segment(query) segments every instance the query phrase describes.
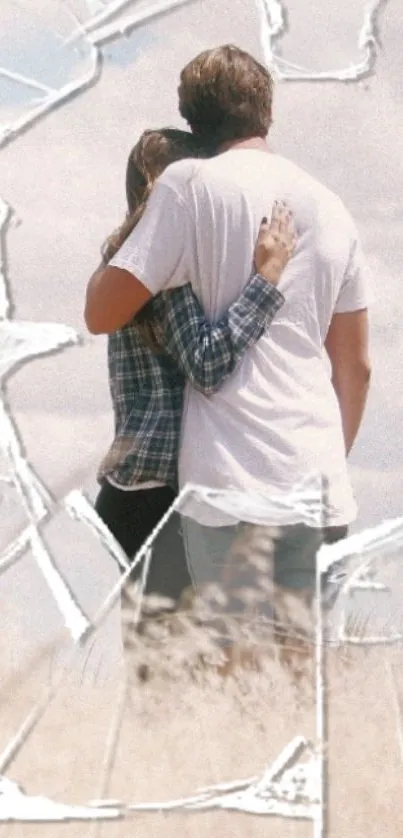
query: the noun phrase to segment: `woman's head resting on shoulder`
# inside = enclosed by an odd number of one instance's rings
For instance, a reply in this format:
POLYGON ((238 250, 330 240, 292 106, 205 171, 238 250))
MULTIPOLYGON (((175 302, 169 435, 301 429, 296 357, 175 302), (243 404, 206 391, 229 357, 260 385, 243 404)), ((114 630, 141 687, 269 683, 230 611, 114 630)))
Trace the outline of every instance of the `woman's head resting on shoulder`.
POLYGON ((143 214, 154 184, 158 178, 169 165, 177 161, 188 158, 205 158, 212 155, 212 150, 203 145, 200 139, 189 132, 171 128, 145 130, 129 154, 126 169, 126 188, 127 210, 126 219, 120 227, 109 236, 102 249, 103 260, 106 265, 110 261, 139 221, 143 214))
MULTIPOLYGON (((108 264, 141 219, 156 180, 170 164, 186 158, 205 158, 213 155, 213 151, 202 144, 201 140, 189 132, 171 128, 145 130, 129 154, 126 169, 126 187, 127 213, 123 224, 108 237, 102 248, 103 264, 108 264)), ((156 351, 161 349, 156 325, 152 318, 152 302, 144 307, 132 323, 138 329, 149 348, 156 351)))

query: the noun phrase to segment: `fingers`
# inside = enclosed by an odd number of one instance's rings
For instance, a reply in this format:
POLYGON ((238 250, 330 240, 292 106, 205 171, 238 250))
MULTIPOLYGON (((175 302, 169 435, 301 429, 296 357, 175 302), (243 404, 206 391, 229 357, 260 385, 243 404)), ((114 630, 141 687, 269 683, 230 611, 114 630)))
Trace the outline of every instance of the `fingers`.
POLYGON ((273 206, 272 215, 268 231, 272 234, 274 238, 282 240, 287 249, 291 247, 291 252, 295 249, 297 238, 293 213, 288 205, 285 201, 280 201, 276 200, 273 206))
POLYGON ((271 224, 272 228, 277 232, 282 233, 294 226, 293 214, 287 203, 284 201, 279 201, 275 200, 272 213, 271 224))
POLYGON ((292 212, 285 201, 275 201, 270 222, 269 224, 266 216, 262 218, 254 252, 254 262, 258 271, 271 281, 277 282, 284 268, 293 254, 297 243, 297 236, 292 212))
POLYGON ((272 232, 279 233, 283 231, 285 220, 286 206, 284 202, 275 200, 273 207, 272 214, 270 225, 272 232))

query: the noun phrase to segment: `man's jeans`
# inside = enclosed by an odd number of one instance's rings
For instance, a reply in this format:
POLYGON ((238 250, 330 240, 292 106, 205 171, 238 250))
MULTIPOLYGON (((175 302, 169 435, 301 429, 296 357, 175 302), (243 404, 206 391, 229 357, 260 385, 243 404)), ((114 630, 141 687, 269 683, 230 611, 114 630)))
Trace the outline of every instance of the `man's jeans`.
POLYGON ((225 614, 240 618, 244 621, 249 613, 271 623, 284 624, 284 609, 291 609, 293 623, 297 610, 297 603, 302 601, 310 614, 311 631, 316 587, 316 554, 323 543, 333 543, 347 536, 348 527, 331 527, 321 530, 298 524, 275 529, 245 524, 217 528, 203 526, 183 516, 182 527, 188 564, 196 595, 203 599, 203 593, 210 585, 220 588, 225 598, 225 605, 218 609, 222 618, 225 614), (254 605, 249 609, 246 602, 254 605))

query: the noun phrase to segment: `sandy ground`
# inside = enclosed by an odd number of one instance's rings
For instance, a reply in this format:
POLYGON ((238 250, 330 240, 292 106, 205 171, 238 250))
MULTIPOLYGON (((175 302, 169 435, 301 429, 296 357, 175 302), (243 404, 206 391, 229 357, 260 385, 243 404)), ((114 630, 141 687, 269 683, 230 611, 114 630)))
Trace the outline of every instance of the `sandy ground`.
MULTIPOLYGON (((200 787, 222 781, 240 779, 261 773, 295 735, 315 737, 315 700, 310 680, 296 687, 276 662, 265 675, 248 674, 241 685, 234 679, 203 687, 186 683, 181 679, 168 683, 156 682, 136 688, 127 702, 114 763, 106 786, 102 768, 106 742, 118 705, 123 681, 117 670, 115 681, 96 686, 80 686, 69 678, 6 773, 32 794, 44 793, 62 802, 81 803, 100 797, 135 803, 163 801, 194 793, 200 787)), ((389 667, 394 671, 397 691, 402 698, 401 653, 359 650, 350 653, 330 651, 327 669, 329 737, 328 836, 378 835, 399 836, 403 825, 401 806, 402 756, 397 741, 395 712, 388 677, 389 667)), ((215 811, 206 813, 134 814, 129 821, 96 826, 89 824, 3 825, 0 835, 33 838, 39 834, 60 838, 85 834, 116 838, 135 834, 141 838, 160 835, 217 836, 266 835, 309 838, 313 824, 236 813, 215 811)), ((31 673, 19 678, 5 673, 7 660, 2 652, 1 695, 1 749, 19 724, 46 682, 46 661, 33 662, 31 673)))

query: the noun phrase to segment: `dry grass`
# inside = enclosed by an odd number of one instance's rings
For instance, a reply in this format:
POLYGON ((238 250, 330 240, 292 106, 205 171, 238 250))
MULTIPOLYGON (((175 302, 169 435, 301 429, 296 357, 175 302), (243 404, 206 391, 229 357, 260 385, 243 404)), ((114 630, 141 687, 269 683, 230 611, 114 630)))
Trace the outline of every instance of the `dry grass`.
MULTIPOLYGON (((192 681, 186 672, 180 680, 169 679, 159 676, 129 692, 116 751, 106 788, 102 783, 102 765, 106 741, 116 712, 122 683, 94 688, 65 685, 8 772, 33 794, 44 792, 62 801, 81 802, 102 795, 131 802, 162 801, 195 792, 197 788, 216 782, 252 776, 263 771, 295 734, 315 737, 315 709, 310 679, 297 687, 282 666, 275 661, 263 671, 239 670, 237 677, 217 678, 205 674, 192 681)), ((375 648, 366 652, 352 650, 348 668, 340 659, 340 650, 329 652, 328 682, 330 786, 329 791, 330 835, 401 835, 401 791, 402 767, 396 736, 396 723, 385 670, 385 655, 375 648)), ((185 836, 246 835, 259 838, 270 830, 270 836, 312 836, 311 825, 230 813, 211 812, 204 814, 145 814, 133 816, 133 821, 102 826, 98 835, 116 838, 135 834, 141 838, 160 835, 172 838, 178 831, 185 836)), ((19 825, 3 827, 2 836, 79 836, 94 829, 87 824, 45 826, 19 825)), ((34 687, 32 677, 29 686, 22 683, 7 712, 7 732, 2 724, 2 745, 33 699, 34 687)), ((392 658, 393 667, 401 669, 401 659, 392 658)), ((38 674, 37 685, 44 679, 38 674)))
MULTIPOLYGON (((161 614, 161 603, 146 601, 139 631, 129 625, 134 604, 126 600, 125 629, 128 684, 119 675, 107 684, 81 687, 71 678, 64 685, 7 773, 33 794, 42 793, 67 802, 84 802, 100 796, 130 802, 164 801, 192 793, 206 785, 260 774, 297 733, 314 740, 316 716, 312 617, 305 597, 270 589, 283 630, 280 639, 277 622, 256 619, 262 591, 267 597, 267 575, 264 571, 252 597, 249 592, 242 612, 230 608, 236 586, 228 596, 215 585, 198 597, 185 598, 177 612, 161 614), (124 704, 119 703, 126 688, 124 704)), ((329 783, 329 836, 401 836, 403 823, 401 808, 402 761, 398 739, 399 711, 396 703, 403 699, 402 657, 400 650, 344 647, 327 649, 327 688, 329 783)), ((135 838, 217 836, 263 838, 307 838, 314 833, 310 823, 216 811, 204 813, 134 814, 130 820, 114 824, 10 825, 0 826, 0 838, 32 838, 48 834, 55 838, 91 835, 101 838, 135 838)), ((47 681, 48 664, 38 655, 28 671, 10 672, 1 662, 1 748, 5 744, 47 681)))

